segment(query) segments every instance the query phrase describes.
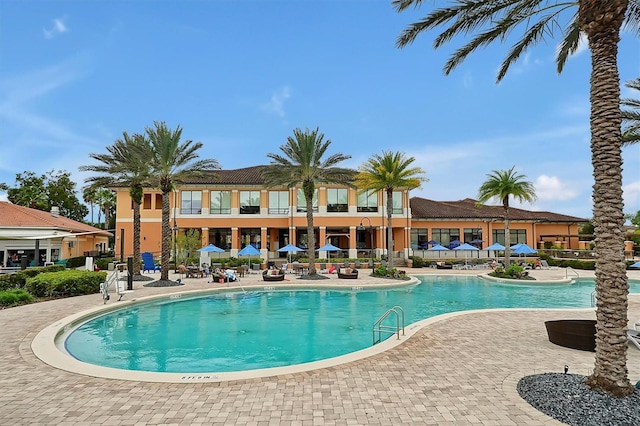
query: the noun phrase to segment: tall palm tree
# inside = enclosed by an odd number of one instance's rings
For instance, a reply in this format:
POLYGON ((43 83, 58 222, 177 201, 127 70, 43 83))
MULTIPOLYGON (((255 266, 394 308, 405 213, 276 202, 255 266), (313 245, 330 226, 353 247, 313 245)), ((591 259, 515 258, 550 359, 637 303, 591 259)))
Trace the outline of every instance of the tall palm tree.
MULTIPOLYGON (((628 145, 640 142, 640 99, 634 99, 628 98, 621 100, 621 105, 630 109, 622 109, 621 113, 624 126, 623 130, 623 145, 628 145)), ((640 91, 640 78, 629 81, 624 85, 627 87, 639 91, 640 91)))
POLYGON ((292 136, 288 137, 286 143, 279 147, 283 154, 268 153, 267 157, 271 159, 270 164, 266 166, 262 173, 266 188, 284 186, 291 188, 301 184, 306 204, 307 228, 308 242, 307 253, 309 260, 309 275, 316 276, 315 261, 315 237, 313 221, 313 198, 317 185, 321 183, 336 183, 350 186, 355 171, 350 169, 337 167, 335 165, 352 157, 341 153, 333 154, 323 159, 331 143, 330 139, 324 140, 324 134, 319 132, 318 128, 312 131, 295 128, 292 136))
POLYGON ((492 199, 497 199, 502 204, 504 209, 505 251, 505 264, 510 266, 510 247, 511 243, 510 236, 510 207, 509 200, 511 196, 521 202, 532 202, 536 200, 535 189, 532 183, 524 180, 527 176, 516 173, 514 165, 511 169, 494 171, 487 175, 487 179, 479 188, 477 204, 480 206, 492 199))
POLYGON ((150 181, 152 185, 159 188, 162 193, 162 234, 161 275, 160 282, 168 282, 171 234, 170 221, 170 195, 176 185, 182 184, 186 179, 205 175, 206 173, 220 168, 216 159, 199 159, 197 151, 203 147, 203 143, 187 140, 181 143, 182 129, 179 125, 175 130, 169 129, 165 122, 154 121, 154 128, 146 127, 146 134, 151 146, 152 154, 148 160, 151 171, 150 181))
POLYGON ((150 144, 142 134, 136 134, 130 135, 124 131, 122 138, 115 141, 113 145, 106 148, 108 152, 103 154, 92 153, 88 155, 102 164, 81 166, 79 170, 96 172, 98 175, 89 177, 85 180, 89 185, 83 190, 84 201, 88 201, 92 204, 98 201, 98 188, 113 186, 128 186, 133 205, 133 272, 134 277, 140 274, 141 267, 140 262, 140 208, 143 196, 143 189, 149 178, 149 170, 148 159, 151 155, 150 144))
MULTIPOLYGON (((96 188, 91 185, 84 187, 82 194, 84 202, 89 204, 91 213, 91 223, 93 226, 94 220, 94 206, 96 202, 96 188)), ((84 170, 81 165, 80 170, 84 170)), ((91 157, 94 158, 96 157, 91 157)))
POLYGON ((385 191, 386 196, 387 218, 387 258, 391 266, 393 246, 393 229, 392 224, 393 202, 393 190, 402 188, 410 190, 419 188, 421 184, 428 181, 427 177, 421 176, 425 173, 420 167, 410 167, 415 160, 413 157, 406 157, 405 153, 399 152, 383 151, 382 155, 376 153, 362 165, 358 168, 359 171, 354 180, 356 186, 360 192, 372 192, 385 191))
MULTIPOLYGON (((596 276, 597 310, 596 359, 593 373, 588 380, 590 386, 618 395, 626 395, 632 392, 626 363, 627 347, 626 331, 627 323, 628 285, 624 259, 622 176, 620 92, 617 56, 620 29, 625 21, 637 33, 640 20, 640 0, 576 0, 568 2, 561 0, 511 0, 505 1, 483 0, 451 0, 448 6, 433 10, 419 22, 409 25, 398 38, 397 45, 403 47, 413 42, 420 33, 434 28, 450 25, 435 38, 434 46, 438 48, 455 38, 471 35, 471 40, 456 51, 445 64, 444 70, 447 75, 472 52, 495 41, 502 42, 517 31, 523 30, 522 36, 510 49, 498 72, 497 80, 501 81, 511 65, 530 47, 555 36, 560 30, 562 39, 556 58, 557 70, 561 72, 569 56, 577 50, 581 34, 587 36, 592 61, 590 94, 591 106, 590 120, 592 161, 595 183, 593 188, 594 220, 596 240, 596 276), (568 22, 561 21, 565 16, 569 18, 568 22)), ((399 12, 422 5, 422 0, 394 0, 393 4, 399 12)))

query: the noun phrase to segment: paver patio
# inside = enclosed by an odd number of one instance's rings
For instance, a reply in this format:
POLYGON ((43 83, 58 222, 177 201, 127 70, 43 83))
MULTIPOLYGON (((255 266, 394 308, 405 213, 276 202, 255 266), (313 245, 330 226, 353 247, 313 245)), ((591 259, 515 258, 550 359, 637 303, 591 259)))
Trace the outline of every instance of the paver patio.
MULTIPOLYGON (((31 349, 31 341, 41 329, 73 313, 102 304, 100 294, 39 303, 0 311, 0 425, 355 425, 438 424, 523 425, 560 424, 531 407, 516 394, 515 385, 523 375, 545 372, 560 372, 567 363, 571 373, 588 374, 593 366, 593 353, 562 348, 547 341, 544 320, 567 318, 594 318, 593 311, 539 310, 487 311, 452 317, 426 326, 402 344, 381 354, 346 364, 314 371, 231 382, 209 383, 151 383, 97 378, 75 374, 53 368, 36 358, 31 349)), ((135 282, 135 297, 210 287, 206 280, 190 279, 181 287, 147 288, 135 282)), ((629 347, 629 377, 634 383, 640 379, 640 350, 629 347)), ((630 296, 630 320, 640 320, 640 294, 630 296)), ((243 285, 266 285, 257 274, 240 280, 243 285)), ((381 283, 363 271, 356 285, 381 283)), ((534 271, 549 276, 560 271, 534 271)), ((640 280, 640 272, 629 275, 640 280)), ((416 273, 431 272, 426 270, 412 270, 416 273)), ((473 270, 455 273, 478 273, 473 270)))

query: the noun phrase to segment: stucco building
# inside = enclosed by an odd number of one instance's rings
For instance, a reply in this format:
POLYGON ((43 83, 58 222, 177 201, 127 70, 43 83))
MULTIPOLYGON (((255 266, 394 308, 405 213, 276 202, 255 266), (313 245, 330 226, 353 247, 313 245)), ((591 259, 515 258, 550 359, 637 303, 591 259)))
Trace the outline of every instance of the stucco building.
MULTIPOLYGON (((307 223, 304 197, 300 188, 266 188, 261 173, 264 165, 238 169, 215 171, 205 178, 193 179, 176 189, 171 195, 171 225, 178 234, 194 228, 200 233, 202 245, 213 243, 234 257, 248 243, 260 250, 262 259, 277 259, 285 256, 276 250, 290 243, 306 248, 307 240, 307 223)), ((399 189, 393 193, 393 258, 401 258, 422 253, 426 243, 432 239, 444 245, 452 241, 471 242, 481 249, 495 242, 504 243, 504 212, 501 206, 476 207, 474 200, 436 201, 410 196, 410 191, 399 189)), ((331 185, 318 185, 313 203, 316 244, 320 246, 330 243, 342 249, 342 254, 331 253, 331 257, 366 258, 379 258, 386 253, 387 220, 386 215, 386 193, 366 194, 345 186, 331 185)), ((511 243, 523 242, 538 248, 545 241, 551 241, 568 249, 577 249, 579 245, 578 228, 586 219, 548 212, 529 211, 511 208, 511 243)), ((148 188, 145 192, 141 209, 141 250, 159 254, 161 250, 161 223, 162 193, 148 188)), ((116 256, 123 250, 124 258, 133 253, 133 210, 128 188, 114 188, 117 194, 116 229, 116 256)), ((327 257, 327 252, 319 252, 319 259, 327 257)))

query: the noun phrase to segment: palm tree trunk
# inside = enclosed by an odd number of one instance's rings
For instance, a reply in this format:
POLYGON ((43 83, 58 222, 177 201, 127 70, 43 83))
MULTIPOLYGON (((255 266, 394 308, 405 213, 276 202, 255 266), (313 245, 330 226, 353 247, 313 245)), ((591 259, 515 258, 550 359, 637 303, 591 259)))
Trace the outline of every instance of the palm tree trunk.
POLYGON ((315 188, 312 188, 310 192, 305 187, 304 189, 306 205, 307 227, 308 256, 309 264, 308 275, 316 275, 315 262, 315 237, 313 219, 313 195, 315 191, 315 188))
POLYGON ((393 188, 387 188, 387 222, 388 226, 387 231, 387 262, 389 266, 392 266, 393 258, 392 254, 393 246, 393 230, 392 225, 393 203, 393 188))
POLYGON ((619 76, 617 64, 617 47, 620 29, 627 5, 627 0, 614 0, 604 1, 580 0, 579 5, 579 24, 587 34, 592 59, 591 88, 590 92, 591 112, 590 120, 592 161, 595 182, 593 187, 596 265, 596 281, 597 303, 596 349, 594 370, 588 381, 589 386, 621 396, 630 394, 634 390, 628 379, 626 329, 627 325, 628 287, 624 258, 623 207, 622 193, 621 118, 619 104, 620 97, 619 76))
POLYGON ((162 232, 161 255, 161 280, 168 280, 170 248, 170 230, 169 226, 170 218, 170 192, 168 191, 162 193, 162 232))
POLYGON ((141 256, 140 251, 140 204, 134 200, 133 203, 133 268, 132 275, 140 275, 140 260, 141 256))
POLYGON ((504 222, 505 230, 505 268, 508 268, 510 265, 510 248, 511 244, 510 239, 510 213, 509 208, 508 195, 507 198, 503 200, 503 205, 505 213, 505 218, 504 222))

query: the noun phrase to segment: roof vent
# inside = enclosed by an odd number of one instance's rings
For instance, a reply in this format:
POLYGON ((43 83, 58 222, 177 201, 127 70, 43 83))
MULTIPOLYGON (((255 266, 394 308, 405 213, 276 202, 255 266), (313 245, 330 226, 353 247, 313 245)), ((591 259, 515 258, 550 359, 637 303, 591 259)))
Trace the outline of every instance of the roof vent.
POLYGON ((55 206, 52 206, 50 212, 53 217, 59 217, 60 214, 59 207, 55 206))

